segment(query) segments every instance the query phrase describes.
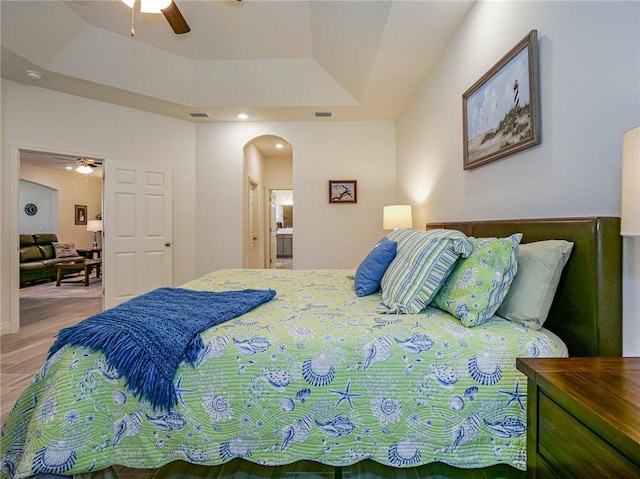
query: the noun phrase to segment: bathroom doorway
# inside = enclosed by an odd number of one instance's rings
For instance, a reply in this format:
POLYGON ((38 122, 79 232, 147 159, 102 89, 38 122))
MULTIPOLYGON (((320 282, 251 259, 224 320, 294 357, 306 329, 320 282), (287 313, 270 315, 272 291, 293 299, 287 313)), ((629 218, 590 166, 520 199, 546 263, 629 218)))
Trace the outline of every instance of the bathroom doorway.
POLYGON ((275 269, 292 269, 293 263, 294 241, 294 211, 293 190, 272 190, 273 196, 275 200, 276 242, 276 258, 275 269))

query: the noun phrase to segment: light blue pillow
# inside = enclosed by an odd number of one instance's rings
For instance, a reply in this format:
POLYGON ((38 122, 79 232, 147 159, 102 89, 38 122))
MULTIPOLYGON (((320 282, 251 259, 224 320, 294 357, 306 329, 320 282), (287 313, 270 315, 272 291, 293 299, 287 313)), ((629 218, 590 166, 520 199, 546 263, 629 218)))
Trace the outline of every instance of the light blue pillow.
POLYGON ((420 232, 413 230, 403 230, 395 232, 389 237, 398 242, 398 253, 386 271, 381 282, 381 302, 378 312, 404 314, 416 314, 423 310, 431 301, 444 282, 459 256, 466 257, 473 251, 473 246, 470 240, 461 232, 455 230, 441 229, 436 229, 420 232))
POLYGON ((373 248, 359 266, 356 271, 355 278, 355 288, 357 296, 365 296, 377 292, 380 288, 380 283, 383 276, 389 265, 396 255, 397 247, 397 243, 388 239, 387 237, 383 237, 373 248))

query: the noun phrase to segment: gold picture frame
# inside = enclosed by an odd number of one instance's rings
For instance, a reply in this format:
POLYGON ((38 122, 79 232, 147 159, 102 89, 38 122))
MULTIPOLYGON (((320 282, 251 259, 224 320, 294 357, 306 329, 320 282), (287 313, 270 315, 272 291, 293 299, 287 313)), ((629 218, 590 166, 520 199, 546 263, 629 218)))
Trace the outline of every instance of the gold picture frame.
POLYGON ((87 206, 85 205, 75 205, 75 225, 87 225, 87 206))

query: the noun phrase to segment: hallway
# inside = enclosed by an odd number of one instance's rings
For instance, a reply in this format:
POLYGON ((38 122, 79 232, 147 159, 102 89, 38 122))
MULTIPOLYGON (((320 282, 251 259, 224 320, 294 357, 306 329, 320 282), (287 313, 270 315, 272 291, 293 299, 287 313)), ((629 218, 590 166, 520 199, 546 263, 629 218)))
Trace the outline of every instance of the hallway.
POLYGON ((276 269, 293 269, 292 267, 293 259, 292 257, 278 257, 276 261, 276 269))

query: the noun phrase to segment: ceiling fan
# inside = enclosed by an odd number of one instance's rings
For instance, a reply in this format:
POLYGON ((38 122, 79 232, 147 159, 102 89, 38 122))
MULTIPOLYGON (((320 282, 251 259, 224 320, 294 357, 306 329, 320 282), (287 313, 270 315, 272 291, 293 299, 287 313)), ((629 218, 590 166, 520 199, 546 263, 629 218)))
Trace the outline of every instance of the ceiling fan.
MULTIPOLYGON (((190 28, 179 9, 174 0, 140 0, 140 13, 163 13, 175 34, 182 34, 190 32, 190 28)), ((135 0, 123 0, 121 1, 132 9, 132 21, 131 36, 135 36, 135 32, 133 26, 133 17, 135 0)))
POLYGON ((75 170, 80 173, 84 174, 88 174, 92 173, 94 168, 98 166, 94 160, 84 158, 80 158, 76 160, 77 166, 75 170))
POLYGON ((96 160, 87 158, 80 158, 74 159, 72 158, 54 157, 56 159, 61 161, 59 162, 75 162, 76 166, 75 171, 79 173, 88 175, 92 173, 94 169, 102 164, 102 163, 96 160))
POLYGON ((182 34, 190 32, 190 28, 177 6, 175 2, 171 0, 168 6, 161 10, 163 14, 172 28, 175 34, 182 34))
MULTIPOLYGON (((173 30, 175 34, 184 34, 190 32, 191 30, 184 17, 180 11, 174 0, 140 0, 140 13, 161 13, 163 14, 173 30)), ((120 0, 132 9, 132 25, 130 33, 132 37, 136 34, 133 25, 134 7, 136 0, 120 0)), ((242 2, 242 0, 234 0, 237 2, 242 2)))

